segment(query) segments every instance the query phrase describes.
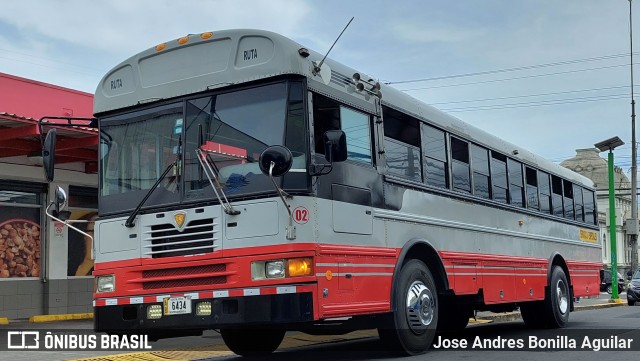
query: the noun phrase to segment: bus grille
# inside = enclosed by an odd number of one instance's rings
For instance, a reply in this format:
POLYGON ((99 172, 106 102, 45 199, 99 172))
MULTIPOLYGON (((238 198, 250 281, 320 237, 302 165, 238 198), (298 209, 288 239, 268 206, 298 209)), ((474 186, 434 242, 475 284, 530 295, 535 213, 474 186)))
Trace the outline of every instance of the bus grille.
POLYGON ((205 219, 195 220, 188 223, 182 232, 176 229, 174 225, 170 224, 161 224, 151 226, 149 231, 145 232, 148 236, 144 240, 147 244, 142 247, 146 248, 144 254, 153 258, 157 258, 200 254, 213 252, 218 245, 215 244, 217 230, 215 229, 217 225, 214 221, 214 217, 205 219))
POLYGON ((216 285, 225 284, 227 281, 227 276, 213 276, 215 277, 196 278, 182 279, 166 280, 162 280, 147 282, 143 282, 143 290, 149 290, 167 288, 190 287, 197 286, 201 286, 216 285))

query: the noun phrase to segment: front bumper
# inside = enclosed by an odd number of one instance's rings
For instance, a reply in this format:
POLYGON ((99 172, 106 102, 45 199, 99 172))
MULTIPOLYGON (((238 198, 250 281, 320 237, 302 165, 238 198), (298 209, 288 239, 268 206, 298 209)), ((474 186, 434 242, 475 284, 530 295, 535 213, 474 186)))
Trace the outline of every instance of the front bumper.
POLYGON ((156 332, 166 330, 199 330, 243 326, 281 325, 313 321, 313 292, 230 297, 220 298, 203 298, 192 300, 193 303, 206 301, 211 302, 212 313, 208 316, 196 316, 194 306, 191 314, 171 315, 164 315, 158 319, 147 319, 147 307, 153 304, 163 305, 161 302, 153 303, 129 304, 94 307, 94 327, 96 332, 156 332))

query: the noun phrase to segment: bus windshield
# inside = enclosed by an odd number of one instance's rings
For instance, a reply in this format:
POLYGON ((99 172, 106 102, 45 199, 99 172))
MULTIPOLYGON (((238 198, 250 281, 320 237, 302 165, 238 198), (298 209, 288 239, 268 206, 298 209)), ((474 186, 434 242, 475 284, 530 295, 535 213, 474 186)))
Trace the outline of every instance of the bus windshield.
MULTIPOLYGON (((101 199, 100 207, 102 213, 112 213, 133 209, 167 167, 179 156, 182 160, 165 178, 145 203, 143 208, 190 201, 215 199, 215 195, 195 151, 200 148, 219 170, 221 187, 228 197, 272 191, 273 186, 269 179, 261 173, 258 163, 259 154, 269 145, 287 145, 289 139, 304 139, 304 121, 288 115, 292 103, 286 81, 247 89, 195 98, 107 118, 101 119, 101 199), (288 134, 296 129, 299 134, 296 138, 288 134)), ((293 169, 306 169, 306 154, 303 141, 301 145, 289 144, 294 156, 293 169)))

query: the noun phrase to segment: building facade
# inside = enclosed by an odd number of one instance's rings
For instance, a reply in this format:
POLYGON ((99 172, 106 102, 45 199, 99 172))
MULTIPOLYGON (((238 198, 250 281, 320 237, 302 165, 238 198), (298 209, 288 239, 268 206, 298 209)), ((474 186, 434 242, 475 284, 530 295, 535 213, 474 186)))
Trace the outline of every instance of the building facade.
MULTIPOLYGON (((602 255, 603 263, 607 268, 611 268, 611 239, 609 223, 609 192, 608 161, 600 157, 600 152, 595 148, 588 149, 576 149, 576 156, 559 163, 563 166, 587 177, 594 181, 596 189, 598 214, 600 229, 600 239, 602 243, 602 255)), ((631 218, 631 183, 620 167, 614 167, 615 206, 616 218, 616 251, 618 272, 624 275, 631 269, 631 249, 624 226, 626 221, 631 218)))
MULTIPOLYGON (((91 312, 93 287, 91 251, 92 245, 87 240, 48 218, 45 211, 57 184, 67 191, 72 218, 91 218, 97 210, 97 131, 85 128, 59 128, 56 156, 56 182, 49 185, 45 179, 42 163, 40 135, 56 124, 54 120, 41 129, 37 120, 44 116, 71 117, 92 117, 93 98, 91 94, 0 73, 0 317, 23 319, 34 315, 91 312)), ((91 228, 88 222, 81 227, 91 228)))

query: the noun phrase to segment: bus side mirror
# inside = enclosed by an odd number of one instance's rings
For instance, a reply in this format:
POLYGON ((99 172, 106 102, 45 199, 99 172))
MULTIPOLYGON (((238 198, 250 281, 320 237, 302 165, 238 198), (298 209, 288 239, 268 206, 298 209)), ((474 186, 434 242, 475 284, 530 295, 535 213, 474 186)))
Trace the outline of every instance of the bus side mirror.
POLYGON ((43 165, 45 173, 46 178, 48 182, 52 182, 54 178, 55 156, 56 132, 56 128, 49 130, 46 136, 43 147, 42 151, 43 165))
POLYGON ((279 177, 287 173, 291 168, 293 161, 292 153, 288 148, 279 145, 275 145, 267 148, 263 151, 259 158, 259 167, 264 174, 275 177, 279 177))
POLYGON ((343 130, 329 130, 324 133, 323 138, 323 142, 325 146, 325 159, 331 163, 336 162, 344 162, 347 158, 347 151, 346 136, 343 130))
POLYGON ((61 186, 56 186, 53 203, 54 201, 55 210, 57 214, 60 214, 60 211, 64 209, 66 205, 67 201, 67 197, 66 193, 63 188, 59 187, 61 186))

